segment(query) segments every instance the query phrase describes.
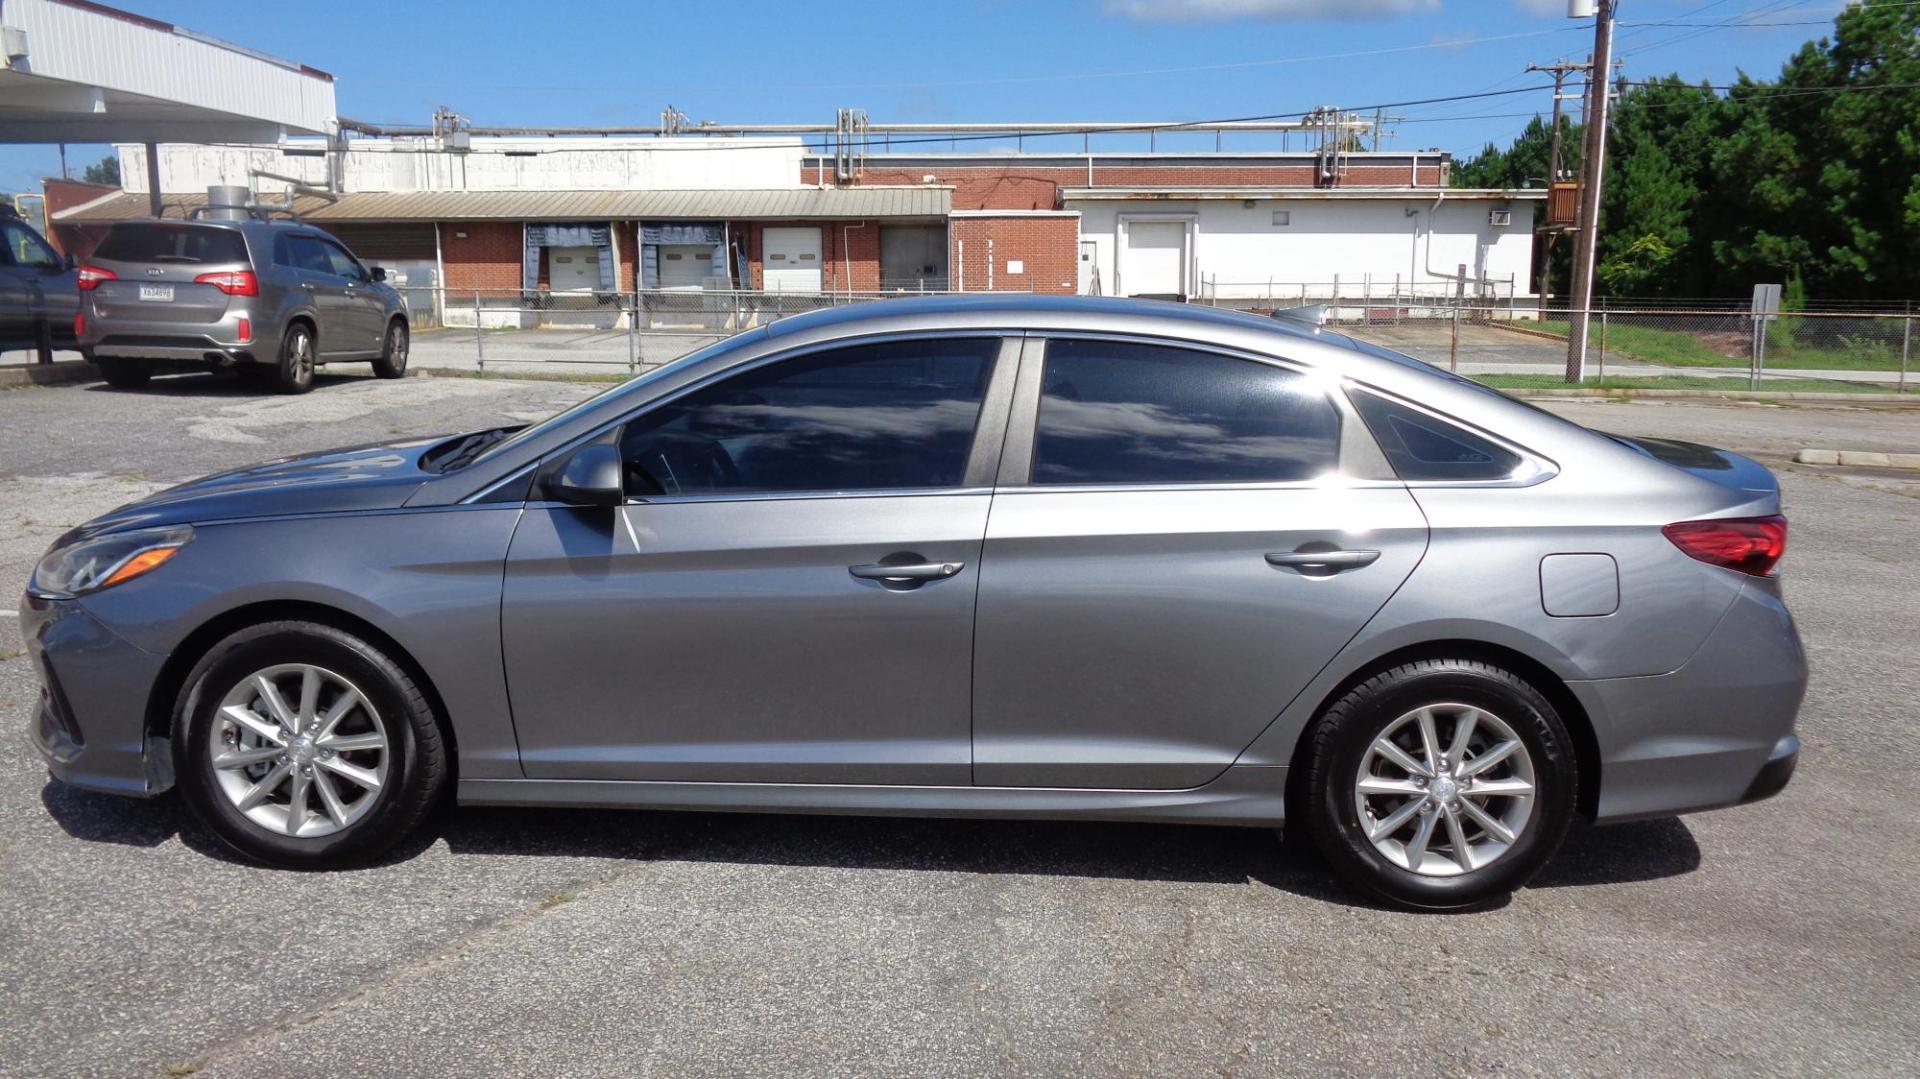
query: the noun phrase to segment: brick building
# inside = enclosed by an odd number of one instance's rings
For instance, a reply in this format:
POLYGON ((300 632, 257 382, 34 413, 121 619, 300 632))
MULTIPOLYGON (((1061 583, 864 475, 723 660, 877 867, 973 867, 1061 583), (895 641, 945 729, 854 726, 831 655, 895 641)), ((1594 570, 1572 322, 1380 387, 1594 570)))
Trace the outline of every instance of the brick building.
MULTIPOLYGON (((606 309, 612 293, 786 292, 849 295, 922 290, 1076 292, 1250 302, 1298 294, 1371 295, 1451 292, 1463 270, 1478 294, 1529 296, 1533 208, 1543 192, 1449 189, 1449 157, 1441 152, 1033 152, 990 150, 942 153, 822 152, 797 139, 704 136, 656 138, 475 138, 456 151, 438 138, 356 138, 339 154, 294 144, 236 148, 162 146, 158 169, 167 214, 188 214, 210 184, 249 183, 266 198, 285 197, 287 176, 334 194, 296 198, 295 210, 424 294, 451 322, 478 308, 544 311, 543 320, 606 309)), ((57 243, 83 257, 104 226, 148 213, 143 148, 121 146, 124 190, 48 181, 48 220, 57 243)))

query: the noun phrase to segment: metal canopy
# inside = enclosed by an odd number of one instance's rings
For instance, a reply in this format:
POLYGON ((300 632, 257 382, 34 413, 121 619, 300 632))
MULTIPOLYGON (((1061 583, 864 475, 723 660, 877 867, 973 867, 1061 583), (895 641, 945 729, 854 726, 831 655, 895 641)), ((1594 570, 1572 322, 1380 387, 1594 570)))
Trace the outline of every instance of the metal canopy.
POLYGON ((336 122, 333 78, 327 73, 155 20, 83 0, 0 0, 0 142, 22 143, 89 142, 275 142, 288 133, 329 133, 336 122))
MULTIPOLYGON (((378 192, 346 193, 333 200, 305 197, 294 200, 293 209, 306 219, 317 223, 476 220, 554 221, 766 219, 773 220, 944 218, 950 211, 953 188, 929 185, 831 188, 620 191, 378 192)), ((53 214, 55 224, 95 224, 146 216, 150 213, 145 195, 117 193, 53 214)), ((183 216, 206 201, 202 194, 167 194, 163 200, 165 216, 183 216)))

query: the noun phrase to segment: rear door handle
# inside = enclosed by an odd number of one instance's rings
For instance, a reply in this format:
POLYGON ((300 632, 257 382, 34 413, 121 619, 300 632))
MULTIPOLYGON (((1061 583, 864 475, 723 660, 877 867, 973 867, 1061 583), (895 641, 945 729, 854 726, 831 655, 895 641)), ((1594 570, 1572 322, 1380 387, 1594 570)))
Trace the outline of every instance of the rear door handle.
POLYGON ((879 563, 854 565, 849 567, 850 574, 859 579, 901 582, 934 580, 954 577, 964 568, 964 562, 930 562, 895 564, 879 563))
POLYGON ((1328 550, 1314 551, 1268 552, 1264 560, 1277 567, 1292 568, 1303 572, 1328 574, 1370 565, 1381 556, 1378 550, 1328 550))

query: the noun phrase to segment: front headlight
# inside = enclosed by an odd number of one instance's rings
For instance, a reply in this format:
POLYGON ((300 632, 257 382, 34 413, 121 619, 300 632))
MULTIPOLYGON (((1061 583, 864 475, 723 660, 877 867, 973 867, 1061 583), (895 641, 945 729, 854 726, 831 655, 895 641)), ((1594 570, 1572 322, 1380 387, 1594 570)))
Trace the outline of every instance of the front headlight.
POLYGON ((193 528, 180 526, 101 535, 49 551, 36 566, 29 587, 34 593, 61 598, 75 596, 115 585, 150 572, 166 562, 193 538, 193 528))

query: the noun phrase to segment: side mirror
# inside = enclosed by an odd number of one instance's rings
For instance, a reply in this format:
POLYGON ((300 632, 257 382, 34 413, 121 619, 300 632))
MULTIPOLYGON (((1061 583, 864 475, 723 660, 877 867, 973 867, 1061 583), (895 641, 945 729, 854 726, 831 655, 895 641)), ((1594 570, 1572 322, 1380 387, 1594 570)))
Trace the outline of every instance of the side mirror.
POLYGON ((375 266, 369 270, 372 282, 384 282, 387 278, 387 272, 383 267, 375 266))
POLYGON ((615 446, 604 443, 592 443, 579 448, 545 483, 546 493, 555 500, 576 506, 616 506, 625 502, 621 454, 615 446))

